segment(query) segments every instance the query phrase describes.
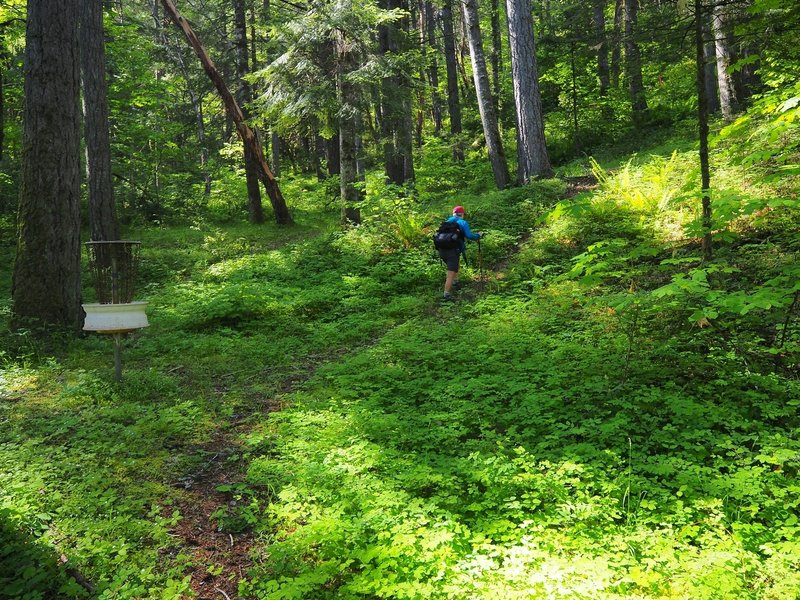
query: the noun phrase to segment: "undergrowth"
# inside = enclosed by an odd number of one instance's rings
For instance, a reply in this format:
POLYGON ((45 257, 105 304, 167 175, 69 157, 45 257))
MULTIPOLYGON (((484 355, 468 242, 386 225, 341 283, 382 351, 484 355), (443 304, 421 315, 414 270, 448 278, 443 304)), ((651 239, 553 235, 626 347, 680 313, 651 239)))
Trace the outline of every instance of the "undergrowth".
POLYGON ((174 533, 188 481, 197 481, 221 439, 234 482, 217 490, 227 498, 211 515, 223 533, 253 535, 252 566, 242 577, 213 565, 206 578, 237 577, 242 598, 796 598, 800 592, 800 442, 798 362, 798 210, 796 176, 785 172, 789 157, 763 171, 726 166, 746 149, 731 136, 717 148, 719 206, 713 262, 702 262, 696 223, 698 200, 694 155, 681 147, 585 167, 599 182, 596 188, 571 197, 557 179, 496 193, 458 167, 438 181, 436 152, 420 168, 420 193, 378 187, 363 205, 364 225, 340 231, 320 192, 304 205, 293 229, 198 222, 191 227, 130 232, 143 241, 139 296, 149 302, 150 327, 125 340, 123 383, 112 383, 112 341, 93 334, 41 343, 34 332, 5 332, 0 353, 0 598, 180 598, 189 595, 196 558, 174 533), (454 203, 464 204, 474 228, 488 233, 479 250, 471 244, 458 303, 437 304, 444 274, 428 236, 454 203))

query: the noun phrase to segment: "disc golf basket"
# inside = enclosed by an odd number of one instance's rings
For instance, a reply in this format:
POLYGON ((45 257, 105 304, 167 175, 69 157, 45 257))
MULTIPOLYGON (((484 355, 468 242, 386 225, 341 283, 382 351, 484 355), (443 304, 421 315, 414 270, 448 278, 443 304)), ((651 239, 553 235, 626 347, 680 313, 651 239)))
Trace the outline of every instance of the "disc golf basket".
POLYGON ((145 311, 147 303, 133 300, 136 270, 138 263, 140 241, 117 240, 113 241, 91 241, 85 243, 87 251, 90 271, 98 302, 81 305, 86 313, 83 329, 113 336, 115 343, 115 374, 117 382, 122 380, 121 349, 122 339, 126 334, 149 325, 145 311))

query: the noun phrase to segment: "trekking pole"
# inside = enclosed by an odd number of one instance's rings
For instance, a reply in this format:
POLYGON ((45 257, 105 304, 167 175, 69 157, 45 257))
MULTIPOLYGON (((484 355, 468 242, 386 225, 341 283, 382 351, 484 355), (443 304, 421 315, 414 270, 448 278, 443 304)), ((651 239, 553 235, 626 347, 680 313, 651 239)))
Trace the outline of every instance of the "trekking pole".
POLYGON ((483 266, 483 257, 481 245, 480 240, 477 240, 478 255, 479 269, 479 277, 480 287, 481 291, 484 291, 485 283, 484 273, 483 266))

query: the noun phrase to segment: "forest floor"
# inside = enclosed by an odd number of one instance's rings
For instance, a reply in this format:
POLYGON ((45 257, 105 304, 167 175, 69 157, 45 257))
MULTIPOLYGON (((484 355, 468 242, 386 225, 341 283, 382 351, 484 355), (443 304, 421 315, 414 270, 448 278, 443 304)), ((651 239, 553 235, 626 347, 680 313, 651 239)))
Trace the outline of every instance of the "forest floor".
POLYGON ((445 272, 430 244, 430 231, 449 199, 435 206, 377 205, 363 227, 340 231, 334 212, 309 212, 295 228, 213 223, 142 231, 144 279, 152 327, 127 339, 124 381, 111 382, 108 340, 92 335, 66 337, 55 358, 25 333, 11 334, 0 377, 0 534, 11 532, 10 545, 0 542, 0 590, 42 590, 43 597, 90 598, 73 573, 80 573, 101 597, 124 599, 409 597, 644 597, 732 597, 793 599, 800 588, 796 550, 797 430, 796 330, 789 326, 793 310, 779 275, 791 275, 797 214, 780 207, 764 215, 763 231, 744 230, 738 246, 720 243, 721 262, 703 266, 696 250, 658 237, 648 206, 684 187, 689 156, 626 166, 625 181, 600 185, 589 175, 496 192, 480 188, 462 198, 485 237, 481 253, 473 243, 455 303, 439 302, 445 272), (695 307, 717 310, 703 329, 690 316, 695 307), (710 287, 727 303, 746 301, 749 312, 702 296, 710 287), (31 568, 8 577, 3 566, 20 564, 20 555, 31 568))
MULTIPOLYGON (((224 458, 239 452, 238 441, 250 430, 253 416, 262 417, 265 413, 280 409, 280 402, 275 399, 266 399, 253 408, 253 415, 245 415, 235 427, 218 431, 213 442, 200 450, 212 458, 189 479, 185 479, 177 484, 186 490, 175 506, 164 507, 164 518, 176 507, 182 516, 172 532, 192 557, 191 566, 187 573, 191 578, 191 588, 200 600, 212 600, 221 596, 230 599, 238 597, 238 581, 243 579, 253 563, 252 551, 256 540, 256 534, 250 531, 237 533, 223 532, 215 516, 221 505, 235 507, 237 502, 229 493, 221 492, 220 487, 232 486, 244 478, 243 465, 237 462, 233 468, 224 458)), ((503 271, 514 256, 495 263, 483 265, 478 279, 466 282, 460 294, 460 301, 471 301, 484 292, 487 282, 503 276, 503 271)), ((564 178, 567 187, 562 197, 569 198, 596 188, 598 180, 592 175, 564 178)), ((305 374, 289 376, 279 385, 281 393, 290 393, 298 385, 309 379, 323 362, 307 364, 305 374)), ((439 313, 439 307, 434 305, 432 314, 439 313)), ((527 236, 519 243, 526 242, 527 236)))

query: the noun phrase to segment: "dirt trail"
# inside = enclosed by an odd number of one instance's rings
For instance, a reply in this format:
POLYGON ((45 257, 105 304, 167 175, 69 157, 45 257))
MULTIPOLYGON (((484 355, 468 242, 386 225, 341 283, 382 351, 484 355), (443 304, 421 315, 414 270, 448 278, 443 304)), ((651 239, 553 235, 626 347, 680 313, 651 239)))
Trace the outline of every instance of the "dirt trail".
POLYGON ((182 518, 172 531, 181 541, 180 551, 189 553, 192 557, 192 565, 186 574, 191 576, 191 587, 199 600, 206 600, 228 598, 233 599, 238 598, 238 581, 245 578, 251 563, 250 552, 253 542, 253 535, 249 533, 227 533, 220 531, 219 526, 212 514, 235 501, 228 495, 217 490, 218 486, 235 483, 242 480, 238 469, 232 470, 225 459, 236 451, 232 441, 234 434, 229 432, 204 449, 211 457, 201 470, 190 478, 182 480, 178 485, 185 490, 175 505, 165 507, 163 516, 167 517, 177 508, 182 518))
MULTIPOLYGON (((183 488, 182 497, 175 505, 165 507, 163 516, 168 517, 176 508, 183 517, 173 529, 173 533, 181 540, 181 551, 191 553, 192 565, 187 574, 191 576, 191 588, 199 600, 233 600, 238 598, 238 582, 245 578, 252 563, 251 553, 254 543, 253 533, 227 533, 219 530, 219 523, 211 516, 223 506, 235 507, 235 501, 231 495, 217 491, 219 486, 241 482, 244 475, 239 467, 233 467, 226 459, 238 451, 236 438, 247 432, 248 425, 234 426, 231 430, 218 432, 217 439, 202 449, 210 458, 196 473, 176 484, 183 488)), ((276 397, 259 409, 265 413, 280 409, 279 396, 291 392, 295 386, 311 377, 317 366, 325 362, 326 357, 316 356, 301 375, 295 374, 287 378, 280 386, 276 397)), ((595 187, 598 183, 592 176, 566 178, 568 188, 563 197, 568 198, 595 187)), ((500 276, 508 261, 493 265, 484 265, 484 281, 474 283, 483 287, 491 277, 500 276)))

